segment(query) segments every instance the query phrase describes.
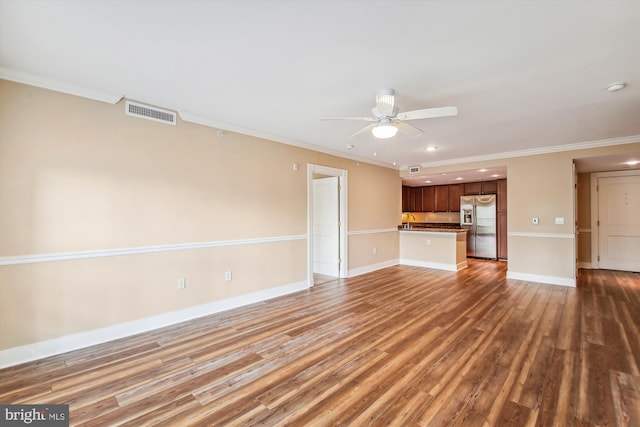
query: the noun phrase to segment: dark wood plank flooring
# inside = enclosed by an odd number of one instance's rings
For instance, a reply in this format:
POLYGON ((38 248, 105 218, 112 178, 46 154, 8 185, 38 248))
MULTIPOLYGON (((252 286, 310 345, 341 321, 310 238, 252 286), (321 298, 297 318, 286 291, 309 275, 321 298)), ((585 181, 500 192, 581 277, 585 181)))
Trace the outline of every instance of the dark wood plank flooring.
POLYGON ((335 281, 302 292, 135 336, 10 368, 0 370, 0 403, 69 403, 71 425, 176 425, 268 425, 323 426, 327 425, 468 426, 529 425, 640 426, 640 274, 597 270, 582 271, 577 289, 505 279, 505 263, 471 260, 470 268, 454 273, 399 265, 354 278, 335 281))

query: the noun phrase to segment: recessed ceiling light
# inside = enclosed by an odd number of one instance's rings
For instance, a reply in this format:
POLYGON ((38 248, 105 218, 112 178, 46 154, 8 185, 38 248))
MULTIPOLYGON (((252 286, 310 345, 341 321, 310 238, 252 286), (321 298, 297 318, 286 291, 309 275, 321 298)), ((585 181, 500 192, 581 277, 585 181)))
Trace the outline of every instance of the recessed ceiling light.
POLYGON ((627 165, 634 166, 640 164, 640 161, 638 160, 633 160, 629 161, 623 163, 627 165))
POLYGON ((454 179, 461 181, 459 180, 463 180, 463 178, 462 177, 458 177, 454 179))
POLYGON ((626 84, 623 82, 618 82, 610 84, 606 87, 609 92, 613 92, 618 91, 624 88, 626 84))
POLYGON ((486 172, 489 170, 482 168, 484 169, 479 169, 478 172, 486 172))
POLYGON ((492 177, 498 177, 501 175, 497 174, 493 174, 493 175, 490 176, 492 177))
POLYGON ((349 150, 354 148, 355 146, 351 144, 350 144, 346 146, 347 150, 348 148, 349 150))
POLYGON ((438 148, 434 146, 428 146, 426 149, 426 151, 431 152, 435 151, 438 148))
POLYGON ((433 181, 429 180, 426 180, 425 183, 430 183, 433 181))
POLYGON ((441 173, 442 176, 446 176, 448 174, 444 173, 441 173))

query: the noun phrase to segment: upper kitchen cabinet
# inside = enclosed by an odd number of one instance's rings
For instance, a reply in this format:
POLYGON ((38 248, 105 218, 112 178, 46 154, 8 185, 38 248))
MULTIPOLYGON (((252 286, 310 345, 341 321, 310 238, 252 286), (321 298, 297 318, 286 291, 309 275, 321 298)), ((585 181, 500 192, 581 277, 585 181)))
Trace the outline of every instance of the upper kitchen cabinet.
POLYGON ((479 182, 475 182, 471 183, 465 183, 464 186, 464 195, 480 195, 481 193, 481 183, 479 182))
POLYGON ((406 186, 402 186, 402 212, 407 212, 411 211, 410 196, 411 187, 406 186))
POLYGON ((497 192, 497 185, 498 185, 496 180, 492 181, 485 181, 481 182, 482 186, 482 194, 496 194, 497 192))
POLYGON ((424 211, 422 207, 423 203, 422 187, 410 187, 410 203, 409 207, 410 207, 409 211, 414 212, 419 212, 424 211))
POLYGON ((460 212, 460 197, 464 195, 464 184, 452 184, 448 186, 449 190, 449 212, 460 212))
POLYGON ((448 185, 414 187, 402 186, 402 212, 459 212, 460 208, 460 198, 464 193, 464 184, 452 184, 448 185))
POLYGON ((422 212, 435 212, 435 191, 433 186, 426 186, 422 188, 422 212))
POLYGON ((435 212, 449 212, 449 185, 439 185, 429 188, 434 188, 435 194, 435 212))
POLYGON ((464 183, 464 195, 469 195, 492 194, 497 194, 497 181, 487 181, 468 183, 464 183))

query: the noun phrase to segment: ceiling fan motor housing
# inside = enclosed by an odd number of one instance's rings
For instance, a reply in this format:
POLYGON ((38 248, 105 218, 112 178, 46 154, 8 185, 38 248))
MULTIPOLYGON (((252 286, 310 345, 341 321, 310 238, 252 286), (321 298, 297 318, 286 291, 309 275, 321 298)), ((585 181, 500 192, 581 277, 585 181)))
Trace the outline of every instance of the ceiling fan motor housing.
POLYGON ((394 89, 384 89, 379 91, 376 95, 376 106, 375 108, 378 114, 374 111, 374 116, 377 117, 381 116, 384 117, 391 117, 397 114, 398 110, 395 106, 394 89))
POLYGON ((371 112, 374 117, 379 120, 385 118, 392 118, 396 117, 396 116, 399 111, 397 107, 394 107, 391 111, 387 112, 380 111, 380 110, 377 106, 372 108, 371 112))

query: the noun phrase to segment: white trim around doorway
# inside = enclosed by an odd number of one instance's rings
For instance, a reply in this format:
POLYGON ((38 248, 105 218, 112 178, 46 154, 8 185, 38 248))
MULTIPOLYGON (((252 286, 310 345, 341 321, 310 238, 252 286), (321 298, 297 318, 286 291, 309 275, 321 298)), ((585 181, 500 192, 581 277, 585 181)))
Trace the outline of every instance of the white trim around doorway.
POLYGON ((339 277, 344 278, 348 277, 348 243, 347 236, 348 224, 347 193, 348 187, 347 183, 348 171, 327 166, 312 164, 307 164, 307 213, 308 219, 307 223, 308 247, 308 273, 307 278, 309 287, 313 286, 313 183, 313 175, 316 174, 338 177, 341 190, 339 191, 340 202, 339 212, 340 228, 339 240, 341 261, 339 271, 339 277))

